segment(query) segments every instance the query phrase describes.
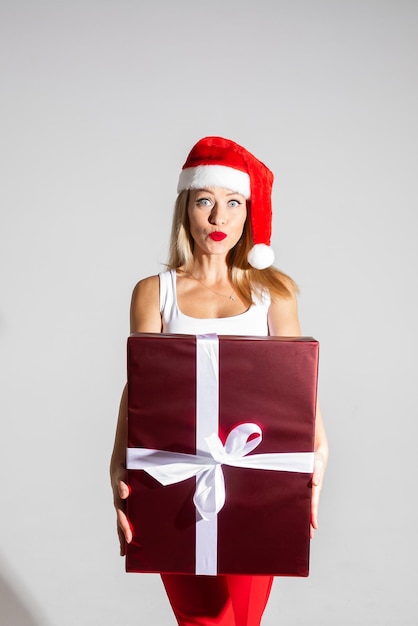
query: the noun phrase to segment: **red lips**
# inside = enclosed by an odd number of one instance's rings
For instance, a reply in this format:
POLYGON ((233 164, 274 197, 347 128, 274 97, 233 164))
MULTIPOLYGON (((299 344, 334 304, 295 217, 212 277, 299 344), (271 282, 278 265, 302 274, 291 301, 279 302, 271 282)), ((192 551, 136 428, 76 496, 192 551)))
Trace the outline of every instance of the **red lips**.
POLYGON ((210 238, 215 241, 221 241, 228 236, 224 233, 220 231, 214 231, 209 234, 209 236, 210 238))

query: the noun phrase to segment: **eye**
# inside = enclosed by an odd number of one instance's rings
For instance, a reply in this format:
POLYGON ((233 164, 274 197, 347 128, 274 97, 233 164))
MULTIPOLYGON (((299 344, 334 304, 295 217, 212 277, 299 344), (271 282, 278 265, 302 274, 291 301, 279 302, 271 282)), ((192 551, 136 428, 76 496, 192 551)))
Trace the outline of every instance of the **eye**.
POLYGON ((235 208, 241 205, 241 202, 235 199, 232 199, 228 201, 228 206, 232 208, 235 208))
POLYGON ((196 200, 196 204, 199 206, 206 207, 210 207, 214 204, 213 203, 209 198, 203 197, 201 198, 197 198, 196 200))

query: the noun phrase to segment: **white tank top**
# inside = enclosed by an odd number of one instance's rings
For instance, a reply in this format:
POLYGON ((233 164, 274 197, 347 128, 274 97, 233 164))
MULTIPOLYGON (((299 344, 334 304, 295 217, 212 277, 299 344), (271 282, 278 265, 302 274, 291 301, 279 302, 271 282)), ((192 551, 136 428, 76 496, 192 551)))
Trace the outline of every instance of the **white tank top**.
POLYGON ((270 297, 268 293, 261 299, 254 297, 255 303, 248 310, 241 314, 229 317, 215 318, 195 318, 185 315, 180 311, 177 303, 176 286, 176 270, 171 270, 159 274, 160 288, 160 309, 162 316, 162 332, 176 334, 202 334, 215 333, 221 335, 246 335, 265 336, 269 335, 267 316, 270 303, 270 297))

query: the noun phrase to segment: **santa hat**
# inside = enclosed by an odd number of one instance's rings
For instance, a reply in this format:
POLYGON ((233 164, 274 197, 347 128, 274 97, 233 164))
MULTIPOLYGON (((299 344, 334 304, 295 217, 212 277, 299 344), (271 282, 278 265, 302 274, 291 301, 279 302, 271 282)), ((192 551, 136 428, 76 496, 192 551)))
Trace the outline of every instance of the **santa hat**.
POLYGON ((255 269, 263 269, 271 266, 274 260, 274 252, 270 246, 272 217, 271 196, 273 180, 273 173, 260 161, 243 147, 228 139, 217 137, 207 137, 202 139, 192 148, 182 169, 177 189, 178 193, 187 189, 197 189, 211 187, 222 187, 243 195, 249 202, 249 216, 252 230, 253 246, 248 254, 248 261, 255 269))

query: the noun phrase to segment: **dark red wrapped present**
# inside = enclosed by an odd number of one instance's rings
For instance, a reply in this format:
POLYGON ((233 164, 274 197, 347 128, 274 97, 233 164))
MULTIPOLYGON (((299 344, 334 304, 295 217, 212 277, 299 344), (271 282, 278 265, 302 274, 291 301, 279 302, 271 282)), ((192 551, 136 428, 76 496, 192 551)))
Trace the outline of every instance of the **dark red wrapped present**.
POLYGON ((133 541, 127 546, 126 569, 131 572, 171 572, 195 574, 262 574, 307 576, 309 568, 310 512, 318 356, 318 342, 310 338, 248 337, 241 336, 137 334, 128 339, 128 423, 127 478, 130 489, 127 510, 133 533, 133 541))

